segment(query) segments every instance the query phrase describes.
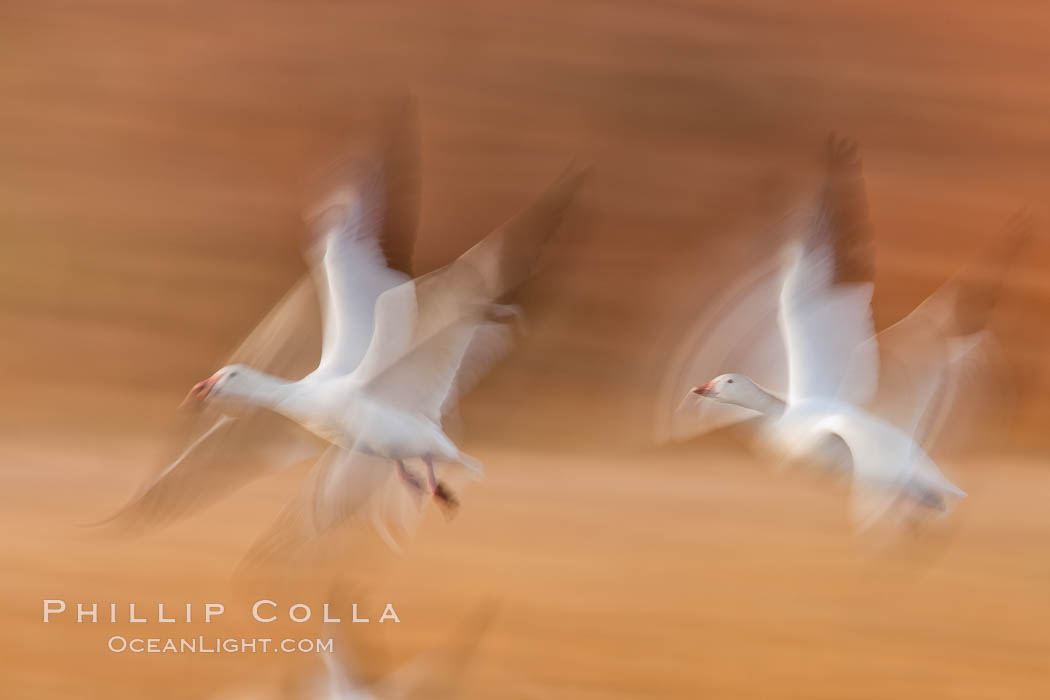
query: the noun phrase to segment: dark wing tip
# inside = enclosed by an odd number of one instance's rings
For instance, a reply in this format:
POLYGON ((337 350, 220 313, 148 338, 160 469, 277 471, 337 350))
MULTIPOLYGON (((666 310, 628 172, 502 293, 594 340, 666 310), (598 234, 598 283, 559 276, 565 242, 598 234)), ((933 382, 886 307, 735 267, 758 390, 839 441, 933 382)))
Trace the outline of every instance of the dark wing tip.
POLYGON ((835 265, 833 283, 842 284, 870 282, 874 281, 874 239, 870 221, 862 164, 857 143, 851 139, 843 138, 832 132, 827 139, 825 151, 826 167, 824 184, 822 188, 813 240, 808 245, 829 244, 833 252, 835 265))
POLYGON ((82 525, 99 532, 121 538, 132 538, 169 527, 203 510, 212 501, 203 494, 195 494, 183 484, 167 484, 162 481, 152 485, 114 512, 102 519, 82 525))
POLYGON ((380 242, 390 267, 408 275, 412 275, 412 263, 418 228, 420 194, 422 183, 420 165, 420 142, 418 114, 415 100, 409 96, 395 102, 387 111, 384 120, 384 132, 382 138, 383 184, 385 191, 382 227, 380 242))
POLYGON ((529 278, 534 271, 542 249, 560 227, 570 208, 580 187, 587 177, 589 169, 571 163, 551 185, 524 210, 501 227, 498 232, 504 236, 500 264, 501 289, 504 293, 509 292, 529 278))
POLYGON ((100 519, 85 522, 77 523, 77 527, 95 531, 104 534, 115 534, 121 536, 138 534, 141 530, 133 527, 134 518, 131 514, 131 504, 120 508, 106 516, 100 519))
POLYGON ((374 208, 369 214, 376 217, 377 235, 382 249, 391 268, 410 274, 418 224, 419 202, 421 189, 418 117, 414 98, 404 97, 393 101, 381 111, 379 126, 356 138, 354 143, 322 169, 308 189, 312 192, 304 216, 307 222, 307 249, 331 226, 331 216, 338 216, 338 194, 341 189, 356 191, 366 199, 365 206, 374 208))
POLYGON ((178 521, 182 513, 172 512, 148 502, 148 494, 126 504, 109 515, 101 519, 80 524, 83 528, 93 530, 101 535, 114 537, 120 539, 132 539, 153 531, 160 530, 178 521))

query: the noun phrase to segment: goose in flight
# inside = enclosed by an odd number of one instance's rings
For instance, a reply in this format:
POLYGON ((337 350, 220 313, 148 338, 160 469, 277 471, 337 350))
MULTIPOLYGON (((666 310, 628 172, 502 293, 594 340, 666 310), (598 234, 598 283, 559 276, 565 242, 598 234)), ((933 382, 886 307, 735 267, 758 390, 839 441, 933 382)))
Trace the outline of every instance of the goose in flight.
POLYGON ((251 363, 251 352, 234 353, 239 358, 192 387, 184 403, 211 416, 179 456, 109 521, 130 526, 160 525, 182 517, 275 468, 321 454, 310 478, 312 511, 327 518, 316 520, 317 528, 359 512, 385 484, 391 462, 405 485, 418 494, 428 493, 449 511, 458 505, 454 493, 435 475, 434 461, 453 462, 479 472, 479 463, 461 452, 440 426, 443 415, 509 344, 509 323, 518 314, 516 308, 500 302, 531 275, 544 244, 556 228, 583 175, 570 170, 529 207, 447 266, 412 281, 405 272, 415 230, 405 216, 388 226, 389 187, 394 167, 413 158, 357 158, 342 164, 325 196, 311 212, 314 241, 308 252, 321 314, 310 313, 311 284, 302 280, 248 338, 244 345, 262 354, 260 363, 251 363), (427 466, 426 481, 410 471, 404 462, 418 457, 427 466), (315 341, 320 341, 320 359, 312 369, 303 370, 315 341), (385 233, 398 227, 402 236, 386 241, 385 233))
POLYGON ((192 388, 183 403, 184 409, 178 447, 164 468, 150 478, 131 501, 105 522, 133 532, 166 525, 192 514, 264 475, 321 454, 326 443, 281 413, 261 409, 280 392, 317 385, 346 374, 358 365, 372 339, 376 301, 381 293, 409 280, 418 213, 418 133, 412 109, 403 109, 386 120, 386 129, 363 147, 338 160, 318 183, 321 194, 306 213, 309 232, 307 256, 310 273, 302 277, 234 351, 226 366, 192 388))
MULTIPOLYGON (((782 281, 759 280, 727 317, 707 330, 716 341, 747 344, 739 359, 764 374, 761 380, 746 373, 723 374, 690 390, 702 407, 723 406, 727 411, 710 411, 703 426, 671 427, 677 438, 757 416, 760 445, 790 459, 806 459, 850 473, 854 481, 853 520, 862 529, 902 502, 946 511, 950 502, 966 494, 944 477, 921 446, 943 427, 955 401, 954 385, 962 379, 968 360, 988 334, 982 329, 999 290, 999 279, 970 282, 957 278, 935 293, 906 318, 875 337, 870 305, 873 288, 872 240, 860 161, 855 144, 832 137, 829 141, 826 181, 801 241, 789 249, 790 260, 782 281), (756 322, 777 329, 773 343, 752 325, 756 322)), ((1018 218, 989 251, 988 264, 1005 270, 1030 226, 1018 218)))
MULTIPOLYGON (((375 304, 375 331, 360 364, 347 374, 301 388, 286 385, 265 399, 270 408, 287 416, 330 443, 314 467, 301 493, 286 506, 268 532, 252 547, 247 561, 258 562, 280 558, 368 512, 373 496, 394 464, 401 481, 418 496, 429 494, 450 516, 459 504, 454 493, 435 473, 434 462, 456 463, 478 476, 481 464, 460 450, 442 429, 442 417, 509 347, 517 308, 506 303, 511 293, 532 275, 545 244, 559 225, 583 178, 583 171, 571 168, 524 210, 446 266, 381 293, 375 304), (425 464, 425 477, 416 476, 405 463, 416 458, 425 464)), ((396 538, 386 527, 383 515, 370 511, 372 524, 383 539, 396 548, 396 538)), ((261 380, 252 372, 249 385, 235 384, 233 400, 257 390, 261 380)))
MULTIPOLYGON (((442 428, 442 416, 508 347, 517 308, 501 302, 533 273, 543 246, 557 227, 583 177, 581 171, 569 170, 527 208, 445 267, 413 280, 387 265, 378 237, 383 179, 373 173, 353 187, 337 187, 321 204, 315 217, 320 232, 311 253, 323 308, 323 340, 319 365, 300 379, 284 378, 238 362, 224 367, 190 389, 187 404, 221 413, 214 425, 116 517, 160 520, 188 510, 194 499, 215 498, 215 494, 199 494, 203 489, 227 490, 266 472, 265 464, 217 473, 190 456, 225 426, 264 413, 266 426, 279 426, 282 433, 293 432, 322 453, 309 478, 303 499, 296 499, 279 521, 292 512, 307 516, 310 525, 305 541, 379 503, 372 498, 385 484, 393 464, 404 485, 417 496, 428 494, 450 514, 459 504, 453 491, 435 475, 434 462, 455 463, 480 474, 480 465, 456 446, 442 428), (419 458, 426 466, 426 477, 418 477, 405 463, 419 458)), ((384 513, 370 512, 379 533, 393 546, 395 538, 385 529, 384 513)))

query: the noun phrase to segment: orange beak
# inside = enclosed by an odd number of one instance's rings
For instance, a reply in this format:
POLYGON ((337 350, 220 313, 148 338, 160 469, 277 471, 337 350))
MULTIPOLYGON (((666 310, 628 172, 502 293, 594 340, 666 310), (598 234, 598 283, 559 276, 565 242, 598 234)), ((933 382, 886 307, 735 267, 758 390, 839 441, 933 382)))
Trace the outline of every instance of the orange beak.
POLYGON ((195 384, 180 405, 180 409, 188 407, 200 407, 210 394, 221 375, 217 373, 211 377, 195 384))
POLYGON ((711 382, 708 382, 701 385, 697 386, 692 389, 692 393, 702 396, 708 396, 712 390, 711 382))

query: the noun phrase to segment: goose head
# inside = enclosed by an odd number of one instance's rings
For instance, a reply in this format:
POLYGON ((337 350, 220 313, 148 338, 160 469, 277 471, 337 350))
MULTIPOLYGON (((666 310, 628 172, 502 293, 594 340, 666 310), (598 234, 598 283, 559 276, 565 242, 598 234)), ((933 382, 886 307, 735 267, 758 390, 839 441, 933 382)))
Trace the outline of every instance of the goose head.
POLYGON ((274 382, 273 378, 258 371, 243 365, 231 365, 222 368, 209 377, 195 384, 182 402, 181 406, 198 408, 215 403, 225 408, 239 405, 260 403, 266 394, 266 389, 274 382))
POLYGON ((733 373, 721 375, 710 381, 695 387, 691 390, 693 394, 716 401, 735 405, 760 411, 768 399, 768 394, 747 376, 733 373))

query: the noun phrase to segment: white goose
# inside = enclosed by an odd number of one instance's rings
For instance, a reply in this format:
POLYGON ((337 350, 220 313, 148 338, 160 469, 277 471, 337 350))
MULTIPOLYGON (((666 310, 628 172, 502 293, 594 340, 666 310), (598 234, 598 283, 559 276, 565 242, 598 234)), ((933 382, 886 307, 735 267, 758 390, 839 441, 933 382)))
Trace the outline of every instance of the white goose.
POLYGON ((183 435, 171 461, 145 484, 136 497, 105 522, 136 531, 167 524, 191 514, 268 473, 322 453, 326 443, 280 413, 256 408, 289 397, 306 387, 346 374, 359 364, 372 339, 376 301, 381 293, 409 280, 418 208, 418 139, 413 111, 406 109, 386 120, 387 130, 366 148, 337 162, 321 182, 323 195, 307 215, 313 241, 306 256, 311 270, 278 303, 232 354, 228 365, 192 388, 183 404, 202 410, 183 412, 183 435))
MULTIPOLYGON (((935 431, 953 399, 949 387, 960 362, 984 336, 980 331, 999 284, 967 285, 956 282, 937 292, 903 321, 874 337, 870 306, 872 290, 871 238, 860 163, 855 145, 830 139, 827 177, 810 230, 798 247, 780 287, 777 314, 781 343, 757 350, 758 365, 773 365, 770 380, 778 388, 779 355, 788 374, 784 399, 743 374, 725 374, 693 389, 692 393, 737 409, 708 421, 707 429, 760 415, 760 444, 790 459, 807 458, 849 472, 854 480, 854 522, 863 529, 903 499, 944 512, 950 499, 966 495, 943 476, 918 442, 935 431)), ((1022 222, 996 249, 999 264, 1005 267, 1027 232, 1022 222)), ((749 307, 752 322, 764 312, 749 307)))
MULTIPOLYGON (((457 499, 434 472, 434 460, 461 464, 479 473, 481 465, 458 449, 441 428, 442 415, 508 344, 507 320, 516 310, 494 302, 529 277, 544 243, 555 230, 583 175, 569 172, 529 208, 491 234, 450 265, 415 280, 388 266, 378 236, 384 199, 382 167, 366 169, 362 178, 359 165, 357 184, 337 186, 315 211, 319 234, 311 256, 324 318, 321 357, 316 369, 294 381, 240 363, 228 365, 192 388, 185 403, 223 413, 114 519, 130 526, 168 522, 267 472, 275 462, 229 454, 229 432, 251 424, 235 444, 244 446, 248 436, 279 444, 283 464, 324 450, 308 487, 311 534, 316 534, 363 510, 392 472, 382 460, 395 461, 400 478, 415 492, 429 492, 441 505, 454 509, 457 499), (427 466, 426 485, 404 466, 406 459, 421 458, 427 466), (204 457, 213 447, 224 458, 220 463, 204 457)), ((265 348, 271 332, 303 327, 293 313, 310 290, 302 281, 248 340, 265 348)), ((379 533, 395 544, 382 526, 379 533)))
MULTIPOLYGON (((413 492, 430 494, 450 515, 459 504, 453 492, 435 473, 435 460, 456 464, 480 474, 480 463, 462 452, 442 430, 442 417, 497 358, 509 349, 510 327, 506 321, 517 317, 517 308, 496 303, 532 275, 543 246, 556 229, 581 182, 584 173, 570 169, 526 209, 445 267, 387 290, 376 300, 376 330, 360 365, 351 372, 317 384, 263 391, 267 407, 286 415, 331 443, 313 470, 304 490, 284 509, 273 526, 252 549, 247 559, 258 562, 294 553, 314 539, 360 515, 389 469, 374 458, 396 463, 399 477, 413 492), (426 483, 406 468, 405 462, 416 457, 426 465, 426 483)), ((235 402, 242 396, 258 396, 255 372, 249 382, 234 384, 235 402)), ((373 517, 378 533, 396 548, 395 538, 373 517)))

